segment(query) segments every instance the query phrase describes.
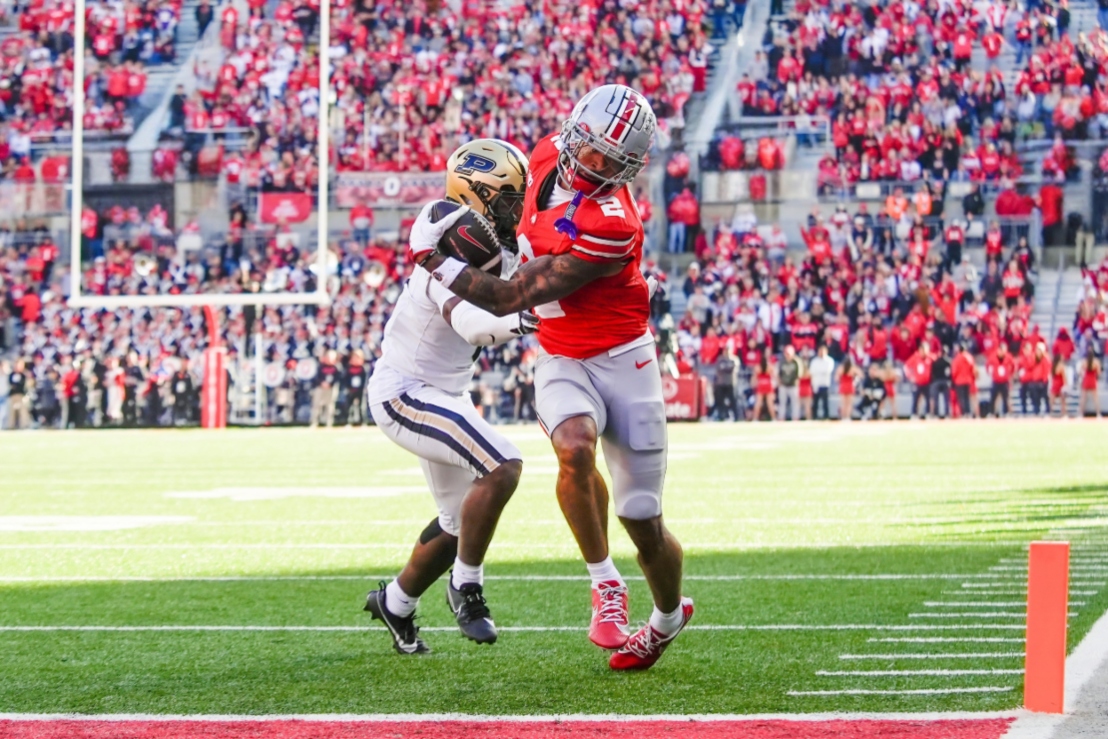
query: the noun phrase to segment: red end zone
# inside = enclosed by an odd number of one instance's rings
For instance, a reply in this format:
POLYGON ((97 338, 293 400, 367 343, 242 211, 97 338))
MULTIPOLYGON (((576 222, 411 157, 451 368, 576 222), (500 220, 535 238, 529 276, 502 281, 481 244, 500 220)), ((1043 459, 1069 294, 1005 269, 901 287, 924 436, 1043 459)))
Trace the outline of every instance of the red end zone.
POLYGON ((402 722, 273 720, 245 721, 140 720, 126 721, 64 720, 0 720, 0 737, 7 739, 362 739, 374 738, 401 739, 573 739, 586 737, 604 739, 642 739, 649 736, 670 739, 1000 739, 1014 719, 1002 718, 978 720, 850 720, 806 721, 772 720, 682 722, 676 721, 545 721, 541 722, 513 721, 406 721, 402 722))

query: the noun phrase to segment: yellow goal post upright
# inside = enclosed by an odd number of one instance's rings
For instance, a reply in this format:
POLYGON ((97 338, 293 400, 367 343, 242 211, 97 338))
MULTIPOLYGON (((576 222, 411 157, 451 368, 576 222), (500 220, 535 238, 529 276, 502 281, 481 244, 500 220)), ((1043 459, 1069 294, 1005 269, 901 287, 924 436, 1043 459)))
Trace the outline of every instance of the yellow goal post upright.
MULTIPOLYGON (((232 306, 303 305, 328 305, 332 301, 328 291, 329 249, 328 215, 330 166, 329 159, 330 63, 328 52, 330 45, 330 0, 321 2, 318 49, 320 93, 317 141, 319 167, 316 258, 314 266, 317 277, 315 290, 310 292, 224 293, 99 296, 82 294, 82 245, 81 215, 84 207, 84 146, 86 18, 87 0, 75 0, 74 17, 74 68, 70 220, 70 262, 68 306, 75 308, 102 309, 172 307, 184 308, 203 307, 208 324, 210 342, 205 354, 201 409, 202 425, 209 428, 226 426, 226 373, 223 368, 225 350, 219 343, 219 334, 215 324, 215 308, 232 306)), ((260 382, 263 365, 260 357, 255 356, 255 382, 260 382)))

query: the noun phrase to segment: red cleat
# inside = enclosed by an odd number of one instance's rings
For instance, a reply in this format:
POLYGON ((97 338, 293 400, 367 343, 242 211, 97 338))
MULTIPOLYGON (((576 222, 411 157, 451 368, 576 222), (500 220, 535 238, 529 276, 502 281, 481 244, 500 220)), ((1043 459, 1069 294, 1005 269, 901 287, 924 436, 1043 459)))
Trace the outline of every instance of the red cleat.
POLYGON ((645 670, 654 665, 668 646, 690 621, 694 611, 692 598, 682 598, 681 602, 683 617, 680 629, 672 635, 667 636, 657 631, 648 623, 628 640, 625 646, 610 657, 610 668, 614 670, 645 670))
POLYGON ((618 650, 628 642, 629 633, 628 620, 628 592, 626 586, 613 580, 600 583, 592 587, 592 617, 589 630, 589 639, 600 648, 607 650, 618 650))

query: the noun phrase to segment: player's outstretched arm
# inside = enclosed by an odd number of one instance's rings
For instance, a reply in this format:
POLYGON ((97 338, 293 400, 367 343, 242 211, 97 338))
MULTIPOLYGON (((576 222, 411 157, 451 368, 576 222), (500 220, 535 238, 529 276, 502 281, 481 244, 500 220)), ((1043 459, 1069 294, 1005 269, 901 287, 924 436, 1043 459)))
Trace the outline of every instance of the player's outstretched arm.
POLYGON ((587 261, 571 254, 539 257, 527 263, 508 281, 435 253, 421 263, 433 276, 458 297, 497 316, 504 316, 564 298, 594 280, 617 273, 624 267, 622 263, 587 261))

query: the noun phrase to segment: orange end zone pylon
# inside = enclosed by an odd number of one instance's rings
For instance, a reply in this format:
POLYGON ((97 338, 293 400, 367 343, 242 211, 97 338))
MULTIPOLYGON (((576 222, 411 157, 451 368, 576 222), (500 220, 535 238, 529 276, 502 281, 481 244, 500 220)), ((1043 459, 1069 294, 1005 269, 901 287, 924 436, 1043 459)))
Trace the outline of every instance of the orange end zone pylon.
POLYGON ((1068 606, 1069 554, 1069 542, 1042 542, 1031 542, 1029 552, 1024 706, 1030 711, 1046 713, 1063 713, 1068 606))

